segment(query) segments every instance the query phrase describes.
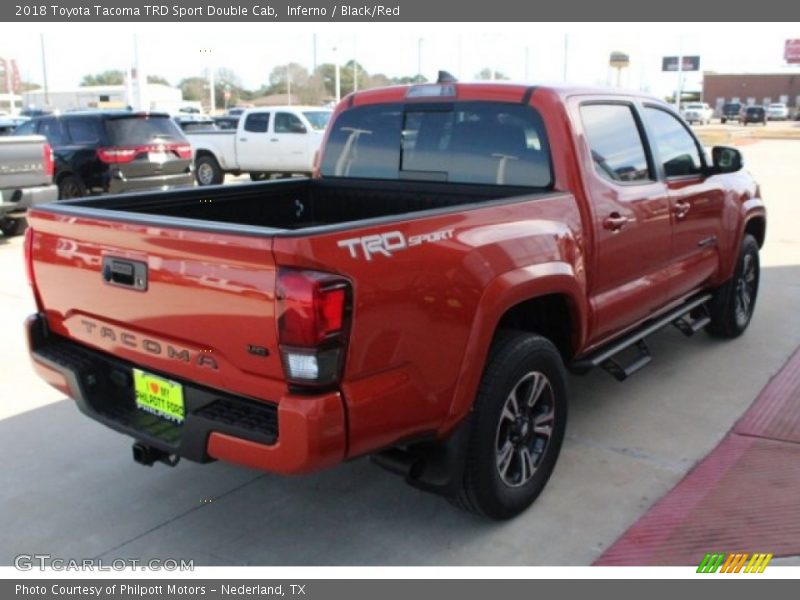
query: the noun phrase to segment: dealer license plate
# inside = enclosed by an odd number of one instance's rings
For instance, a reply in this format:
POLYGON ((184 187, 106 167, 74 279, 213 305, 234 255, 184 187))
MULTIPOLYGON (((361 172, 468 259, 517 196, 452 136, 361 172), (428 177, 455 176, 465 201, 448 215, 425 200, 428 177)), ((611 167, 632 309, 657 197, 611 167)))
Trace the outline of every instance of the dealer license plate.
POLYGON ((181 425, 185 418, 185 411, 183 389, 180 384, 138 369, 133 369, 133 374, 137 408, 144 411, 174 422, 181 425))

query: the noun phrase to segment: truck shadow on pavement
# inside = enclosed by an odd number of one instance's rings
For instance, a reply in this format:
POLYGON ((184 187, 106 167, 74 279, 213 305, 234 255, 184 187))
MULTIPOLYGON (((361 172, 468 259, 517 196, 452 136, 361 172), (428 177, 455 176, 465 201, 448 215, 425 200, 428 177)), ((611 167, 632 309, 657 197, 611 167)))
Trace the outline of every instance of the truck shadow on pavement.
POLYGON ((552 480, 536 504, 518 519, 503 523, 487 522, 457 510, 441 498, 410 488, 399 478, 361 459, 319 473, 298 477, 281 477, 219 463, 199 465, 183 461, 174 469, 166 466, 142 467, 131 460, 131 440, 84 417, 68 399, 0 421, 0 447, 4 460, 0 502, 0 564, 11 565, 18 554, 46 553, 61 558, 139 559, 166 558, 193 560, 195 565, 430 565, 588 564, 717 443, 800 342, 800 320, 788 319, 800 299, 800 266, 764 269, 758 307, 751 328, 740 340, 720 342, 701 333, 689 339, 671 328, 651 338, 654 363, 622 385, 600 371, 570 379, 572 394, 567 439, 552 480))

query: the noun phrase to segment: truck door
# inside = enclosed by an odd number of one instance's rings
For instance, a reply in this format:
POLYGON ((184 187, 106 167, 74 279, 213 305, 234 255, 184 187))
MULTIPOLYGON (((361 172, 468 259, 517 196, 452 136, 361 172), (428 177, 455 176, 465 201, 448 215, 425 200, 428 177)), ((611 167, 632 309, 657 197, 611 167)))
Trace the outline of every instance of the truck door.
POLYGON ((593 323, 590 343, 597 342, 645 318, 669 301, 668 267, 670 255, 671 233, 669 196, 664 182, 659 181, 644 142, 644 128, 634 103, 611 100, 585 101, 579 105, 580 119, 576 120, 576 128, 585 143, 580 151, 584 164, 591 165, 586 170, 585 183, 593 219, 594 263, 589 270, 590 301, 593 309, 593 323))
POLYGON ((273 149, 281 170, 287 173, 295 173, 310 172, 312 159, 309 155, 309 133, 307 128, 297 116, 289 112, 276 112, 275 117, 273 134, 271 135, 273 149))
POLYGON ((677 118, 662 107, 647 104, 644 108, 645 120, 657 165, 667 185, 671 208, 671 219, 673 227, 671 256, 672 286, 671 295, 675 297, 688 294, 697 289, 717 274, 720 264, 719 247, 725 202, 725 193, 721 184, 723 176, 707 176, 705 157, 697 140, 687 127, 677 118))
POLYGON ((243 118, 243 122, 236 133, 236 150, 238 166, 242 171, 270 171, 270 167, 275 161, 274 152, 269 131, 271 112, 267 110, 263 111, 250 111, 243 118))

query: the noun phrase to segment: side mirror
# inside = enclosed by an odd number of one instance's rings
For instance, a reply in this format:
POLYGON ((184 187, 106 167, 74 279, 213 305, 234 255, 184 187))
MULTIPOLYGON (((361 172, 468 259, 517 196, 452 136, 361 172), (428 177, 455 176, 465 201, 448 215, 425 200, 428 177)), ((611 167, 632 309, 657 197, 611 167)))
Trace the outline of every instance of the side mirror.
POLYGON ((741 170, 743 166, 743 162, 741 154, 736 148, 725 146, 716 146, 712 148, 713 173, 732 173, 741 170))

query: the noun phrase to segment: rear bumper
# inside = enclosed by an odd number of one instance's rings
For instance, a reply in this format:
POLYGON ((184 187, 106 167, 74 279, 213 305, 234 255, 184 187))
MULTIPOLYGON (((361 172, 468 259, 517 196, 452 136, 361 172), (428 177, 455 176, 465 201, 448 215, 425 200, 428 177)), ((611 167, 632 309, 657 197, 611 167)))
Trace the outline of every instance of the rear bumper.
POLYGON ((0 217, 4 217, 9 216, 14 217, 23 215, 27 209, 35 205, 56 201, 58 198, 58 188, 54 185, 46 185, 44 186, 0 190, 0 217))
POLYGON ((121 193, 135 191, 156 190, 177 187, 190 187, 194 185, 194 174, 193 172, 147 177, 125 178, 121 173, 117 172, 110 175, 107 184, 107 192, 112 193, 121 193))
POLYGON ((345 455, 345 419, 342 398, 337 391, 314 396, 285 395, 278 403, 269 403, 207 388, 163 374, 183 386, 186 418, 180 425, 136 409, 131 372, 135 365, 47 332, 45 320, 39 315, 33 315, 26 322, 30 350, 34 368, 45 381, 73 399, 84 414, 149 446, 198 462, 206 462, 217 459, 278 473, 290 474, 313 471, 341 462, 345 455))

